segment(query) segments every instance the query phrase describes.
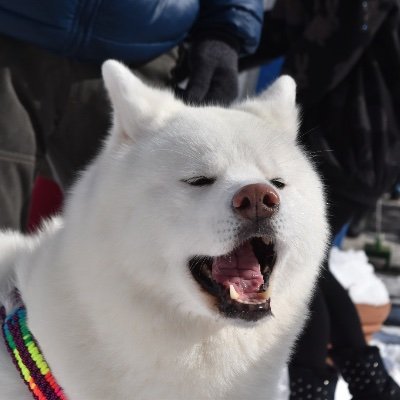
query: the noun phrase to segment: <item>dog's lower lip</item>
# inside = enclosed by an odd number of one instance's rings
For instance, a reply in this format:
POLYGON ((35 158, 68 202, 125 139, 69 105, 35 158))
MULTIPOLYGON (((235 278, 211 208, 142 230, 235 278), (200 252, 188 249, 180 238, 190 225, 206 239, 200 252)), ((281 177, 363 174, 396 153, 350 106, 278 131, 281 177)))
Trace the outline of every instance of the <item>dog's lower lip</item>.
POLYGON ((244 242, 227 255, 218 257, 194 257, 189 262, 189 267, 194 278, 206 292, 215 298, 217 307, 221 313, 228 317, 254 321, 259 319, 271 313, 270 304, 269 278, 276 260, 275 247, 273 239, 269 237, 253 237, 244 242), (251 282, 262 282, 254 289, 251 282), (234 268, 230 268, 231 258, 235 260, 234 268), (239 264, 240 259, 246 260, 244 265, 239 264), (258 261, 257 273, 254 263, 258 261), (239 275, 235 279, 235 270, 239 275), (250 281, 251 287, 245 287, 250 281))

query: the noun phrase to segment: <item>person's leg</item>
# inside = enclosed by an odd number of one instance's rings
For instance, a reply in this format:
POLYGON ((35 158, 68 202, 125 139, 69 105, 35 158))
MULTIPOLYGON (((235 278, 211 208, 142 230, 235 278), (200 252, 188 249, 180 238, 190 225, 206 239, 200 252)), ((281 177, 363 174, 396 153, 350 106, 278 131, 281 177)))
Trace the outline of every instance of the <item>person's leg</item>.
MULTIPOLYGON (((330 311, 327 306, 326 300, 321 285, 325 278, 325 273, 327 273, 327 261, 325 261, 323 270, 317 282, 317 288, 315 296, 310 305, 310 316, 305 327, 300 339, 297 343, 289 369, 289 373, 291 385, 294 378, 294 371, 296 371, 296 375, 304 374, 308 381, 314 379, 318 382, 322 370, 325 375, 330 374, 331 379, 323 379, 330 382, 328 394, 324 399, 333 399, 336 384, 335 373, 327 366, 326 361, 328 357, 328 348, 331 338, 331 331, 332 323, 330 320, 330 311)), ((337 201, 330 192, 328 197, 329 201, 328 216, 331 228, 332 238, 339 232, 343 225, 351 219, 351 209, 347 203, 337 201)), ((298 397, 291 397, 291 400, 295 400, 298 397)))
POLYGON ((299 338, 296 344, 295 351, 289 365, 290 391, 290 400, 305 399, 309 398, 313 399, 320 398, 326 400, 333 399, 337 380, 337 374, 335 370, 327 365, 328 349, 327 345, 330 335, 330 321, 327 308, 324 297, 319 288, 315 293, 310 306, 310 317, 304 331, 299 338))
POLYGON ((47 150, 48 160, 55 178, 60 187, 65 191, 74 183, 79 174, 97 154, 109 129, 111 113, 104 88, 100 78, 86 79, 72 83, 69 91, 68 100, 63 109, 59 120, 49 138, 47 150))
POLYGON ((363 334, 359 317, 356 309, 347 292, 327 269, 320 282, 320 286, 327 305, 331 323, 331 338, 332 348, 329 353, 341 374, 348 384, 354 400, 391 400, 400 399, 400 389, 388 374, 379 353, 378 348, 368 345, 363 334))
POLYGON ((58 121, 60 112, 64 107, 70 79, 67 60, 35 46, 4 36, 0 35, 0 102, 1 106, 0 115, 0 226, 24 230, 26 225, 34 179, 44 159, 49 135, 58 121))
MULTIPOLYGON (((333 347, 329 354, 333 358, 335 365, 348 383, 355 400, 368 400, 372 398, 376 400, 387 399, 394 400, 400 397, 384 397, 388 396, 399 396, 398 387, 388 375, 379 356, 377 348, 367 346, 362 330, 361 323, 355 307, 347 292, 334 277, 330 272, 326 263, 318 282, 319 292, 326 307, 325 314, 320 312, 312 313, 301 339, 298 344, 294 357, 294 361, 303 355, 302 360, 310 366, 316 365, 313 358, 307 359, 307 353, 313 354, 315 351, 313 339, 313 326, 316 332, 319 326, 326 326, 326 317, 329 321, 330 331, 329 337, 333 347), (380 380, 369 379, 365 382, 367 372, 363 369, 364 381, 352 372, 371 365, 365 359, 372 358, 382 377, 380 380), (366 387, 365 383, 369 384, 368 391, 373 393, 373 397, 364 397, 366 387)), ((331 190, 329 198, 329 213, 332 236, 334 237, 340 230, 342 226, 350 221, 354 210, 361 208, 344 199, 337 198, 331 190)), ((323 334, 323 338, 327 338, 327 334, 323 334)), ((326 340, 326 348, 330 341, 326 340)), ((308 372, 303 375, 309 376, 308 372)))
MULTIPOLYGON (((327 264, 319 281, 320 288, 327 306, 331 325, 331 340, 332 348, 329 353, 340 373, 348 384, 354 400, 391 400, 400 399, 400 389, 388 374, 385 368, 378 349, 367 344, 362 330, 360 318, 353 302, 347 292, 331 273, 327 264)), ((368 212, 368 207, 353 203, 348 200, 336 197, 331 188, 330 203, 330 211, 332 232, 334 236, 345 223, 349 222, 354 212, 368 212)))
MULTIPOLYGON (((94 65, 76 62, 69 62, 69 74, 71 81, 67 101, 61 111, 60 116, 48 141, 48 158, 54 174, 63 189, 69 188, 83 168, 96 156, 108 131, 111 121, 111 113, 109 101, 101 77, 100 65, 94 65)), ((143 66, 132 68, 133 72, 150 83, 159 86, 165 86, 170 83, 171 76, 170 72, 176 61, 177 55, 174 50, 143 66)))
POLYGON ((331 343, 334 348, 346 348, 350 347, 356 349, 364 348, 367 344, 362 330, 360 318, 353 302, 348 293, 336 279, 330 271, 327 264, 319 280, 320 288, 325 300, 329 315, 331 325, 330 337, 331 343))
MULTIPOLYGON (((110 107, 103 85, 100 72, 100 65, 76 62, 23 42, 0 35, 0 68, 1 74, 0 99, 2 106, 0 114, 0 227, 20 229, 25 228, 31 193, 38 164, 37 160, 46 157, 54 177, 63 189, 69 188, 80 170, 85 167, 98 151, 110 125, 110 107)), ((157 85, 166 85, 170 79, 170 71, 177 58, 173 51, 135 70, 137 74, 157 85)))
POLYGON ((334 348, 330 351, 330 355, 343 378, 346 381, 353 400, 400 400, 400 388, 396 382, 391 378, 386 369, 378 348, 374 346, 366 346, 363 348, 334 348))
POLYGON ((34 132, 29 117, 20 100, 14 88, 11 69, 4 61, 0 66, 0 102, 1 106, 0 113, 0 229, 6 229, 25 230, 35 169, 36 144, 34 132))
POLYGON ((311 368, 324 368, 328 354, 327 344, 330 338, 330 321, 327 308, 324 297, 319 287, 314 294, 310 306, 310 312, 309 319, 305 328, 296 343, 296 350, 291 360, 291 365, 295 365, 294 364, 311 368))

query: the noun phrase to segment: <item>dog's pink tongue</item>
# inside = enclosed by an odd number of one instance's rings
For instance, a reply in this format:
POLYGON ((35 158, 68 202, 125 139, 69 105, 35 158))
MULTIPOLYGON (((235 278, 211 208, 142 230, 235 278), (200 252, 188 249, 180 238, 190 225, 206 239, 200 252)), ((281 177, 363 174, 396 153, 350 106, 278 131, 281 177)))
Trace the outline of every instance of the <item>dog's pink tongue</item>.
POLYGON ((212 267, 212 277, 217 282, 228 288, 232 285, 234 286, 241 299, 248 299, 254 297, 258 292, 260 287, 264 282, 264 280, 260 270, 260 266, 251 246, 250 242, 246 242, 232 253, 230 255, 218 257, 214 260, 212 267))

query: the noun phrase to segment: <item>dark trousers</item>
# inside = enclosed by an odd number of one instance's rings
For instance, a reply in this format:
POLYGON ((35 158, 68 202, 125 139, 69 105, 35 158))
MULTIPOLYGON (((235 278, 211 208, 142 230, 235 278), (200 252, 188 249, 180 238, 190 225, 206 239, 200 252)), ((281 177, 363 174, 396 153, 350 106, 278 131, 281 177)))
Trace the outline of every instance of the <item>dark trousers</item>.
MULTIPOLYGON (((347 348, 357 349, 365 347, 366 343, 357 311, 348 293, 329 270, 327 261, 325 261, 322 272, 319 278, 314 296, 310 304, 310 316, 305 328, 298 341, 291 362, 291 367, 303 367, 323 370, 326 366, 326 361, 328 354, 328 346, 329 342, 334 349, 347 348)), ((369 211, 368 207, 360 205, 336 195, 333 185, 328 185, 328 214, 333 238, 342 228, 356 213, 369 211)))
MULTIPOLYGON (((34 179, 39 170, 46 168, 64 189, 68 188, 75 179, 78 173, 97 153, 110 124, 110 108, 101 78, 100 64, 84 63, 61 57, 40 48, 0 35, 0 228, 12 228, 24 231, 34 179)), ((162 56, 148 64, 134 69, 136 74, 159 85, 166 85, 170 79, 170 72, 176 61, 175 51, 162 56)))

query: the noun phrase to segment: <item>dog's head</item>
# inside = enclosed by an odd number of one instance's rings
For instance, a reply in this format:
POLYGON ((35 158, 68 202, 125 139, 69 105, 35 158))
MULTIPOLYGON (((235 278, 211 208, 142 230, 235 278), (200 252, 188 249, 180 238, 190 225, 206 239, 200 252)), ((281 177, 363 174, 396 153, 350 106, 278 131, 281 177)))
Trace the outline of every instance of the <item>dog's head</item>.
POLYGON ((113 60, 103 65, 103 75, 113 108, 113 127, 102 157, 104 169, 103 200, 113 207, 107 226, 116 237, 115 242, 122 265, 143 295, 155 297, 183 312, 231 321, 257 321, 273 313, 277 314, 284 305, 279 299, 284 292, 289 295, 294 285, 301 294, 293 295, 292 302, 307 299, 325 249, 327 235, 322 186, 303 150, 297 145, 298 114, 295 102, 295 82, 289 77, 281 77, 262 95, 227 108, 215 107, 190 107, 175 99, 170 92, 146 86, 125 67, 113 60))

